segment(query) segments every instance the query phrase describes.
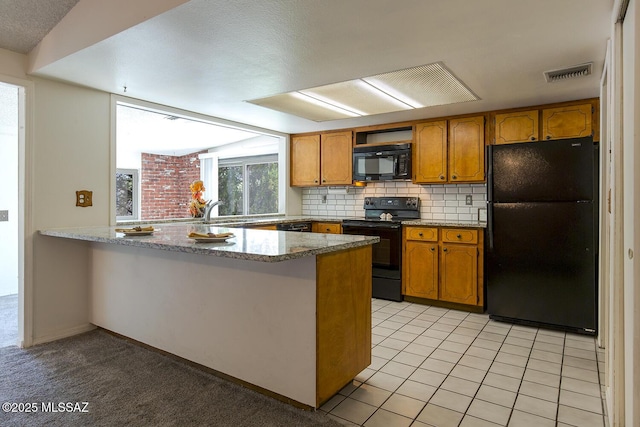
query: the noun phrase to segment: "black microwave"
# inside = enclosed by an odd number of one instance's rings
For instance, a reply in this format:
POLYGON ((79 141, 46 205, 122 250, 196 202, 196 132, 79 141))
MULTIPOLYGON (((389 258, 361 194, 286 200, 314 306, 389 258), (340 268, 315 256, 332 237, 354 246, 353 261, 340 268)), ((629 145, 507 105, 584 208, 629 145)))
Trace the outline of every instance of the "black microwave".
POLYGON ((353 149, 353 181, 373 181, 403 179, 411 179, 411 143, 401 143, 399 144, 378 145, 370 146, 355 146, 353 149))

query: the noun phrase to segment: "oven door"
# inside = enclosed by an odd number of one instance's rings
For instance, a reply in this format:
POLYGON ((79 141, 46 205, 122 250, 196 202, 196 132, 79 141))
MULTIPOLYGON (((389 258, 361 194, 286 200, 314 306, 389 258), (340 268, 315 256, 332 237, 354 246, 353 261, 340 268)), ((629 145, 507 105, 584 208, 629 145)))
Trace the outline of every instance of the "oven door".
POLYGON ((350 234, 372 236, 376 236, 380 237, 380 242, 372 245, 372 297, 395 301, 403 301, 401 281, 401 226, 398 224, 377 224, 368 226, 348 225, 343 223, 343 234, 350 234))
POLYGON ((374 268, 399 271, 401 263, 401 226, 397 224, 383 226, 378 224, 370 226, 354 225, 343 224, 343 234, 374 236, 380 237, 380 241, 372 246, 372 260, 374 268))

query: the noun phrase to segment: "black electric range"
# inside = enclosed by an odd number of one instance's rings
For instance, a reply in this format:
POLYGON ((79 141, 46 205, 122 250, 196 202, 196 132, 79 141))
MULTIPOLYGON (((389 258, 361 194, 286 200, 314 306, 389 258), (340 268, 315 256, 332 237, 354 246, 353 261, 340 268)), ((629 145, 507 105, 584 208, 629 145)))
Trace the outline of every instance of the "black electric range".
POLYGON ((402 239, 401 222, 405 220, 420 219, 420 200, 416 197, 366 197, 364 201, 365 217, 358 219, 345 219, 342 223, 343 234, 376 236, 380 237, 380 242, 373 245, 372 250, 372 297, 398 301, 403 301, 401 282, 402 254, 402 239))

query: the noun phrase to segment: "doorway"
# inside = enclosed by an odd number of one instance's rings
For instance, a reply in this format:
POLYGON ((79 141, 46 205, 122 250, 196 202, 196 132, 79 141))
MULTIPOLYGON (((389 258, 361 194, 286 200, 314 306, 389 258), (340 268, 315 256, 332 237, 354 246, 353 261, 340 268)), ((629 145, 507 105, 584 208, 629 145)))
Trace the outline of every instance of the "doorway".
POLYGON ((19 259, 20 247, 18 238, 19 234, 19 185, 18 181, 19 165, 19 95, 20 87, 0 82, 0 180, 3 184, 0 188, 0 347, 18 345, 18 323, 19 259))

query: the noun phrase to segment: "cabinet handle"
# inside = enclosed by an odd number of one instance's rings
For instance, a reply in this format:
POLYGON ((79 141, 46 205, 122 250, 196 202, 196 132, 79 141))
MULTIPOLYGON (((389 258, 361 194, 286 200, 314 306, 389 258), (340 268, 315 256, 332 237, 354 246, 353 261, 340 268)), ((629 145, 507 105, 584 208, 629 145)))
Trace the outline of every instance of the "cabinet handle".
POLYGON ((454 179, 457 179, 457 177, 458 176, 454 175, 453 174, 452 179, 456 180, 454 179))
POLYGON ((323 179, 322 181, 323 183, 326 182, 326 179, 323 179))
POLYGON ((430 250, 430 251, 434 252, 435 251, 435 247, 431 247, 430 250))
POLYGON ((442 175, 440 175, 439 178, 440 180, 444 180, 446 178, 442 175))
POLYGON ((550 134, 549 136, 548 134, 546 137, 547 140, 550 140, 551 138, 550 134))
POLYGON ((461 239, 461 234, 457 234, 456 237, 459 239, 461 239))
POLYGON ((314 180, 314 183, 318 183, 318 180, 314 180))
POLYGON ((447 247, 443 248, 443 252, 447 252, 449 250, 446 248, 447 247))
POLYGON ((535 141, 537 139, 535 137, 531 137, 531 141, 535 141))
POLYGON ((327 233, 329 230, 330 232, 330 228, 326 228, 327 233))
POLYGON ((421 238, 423 235, 423 234, 424 233, 420 232, 418 233, 421 238))

